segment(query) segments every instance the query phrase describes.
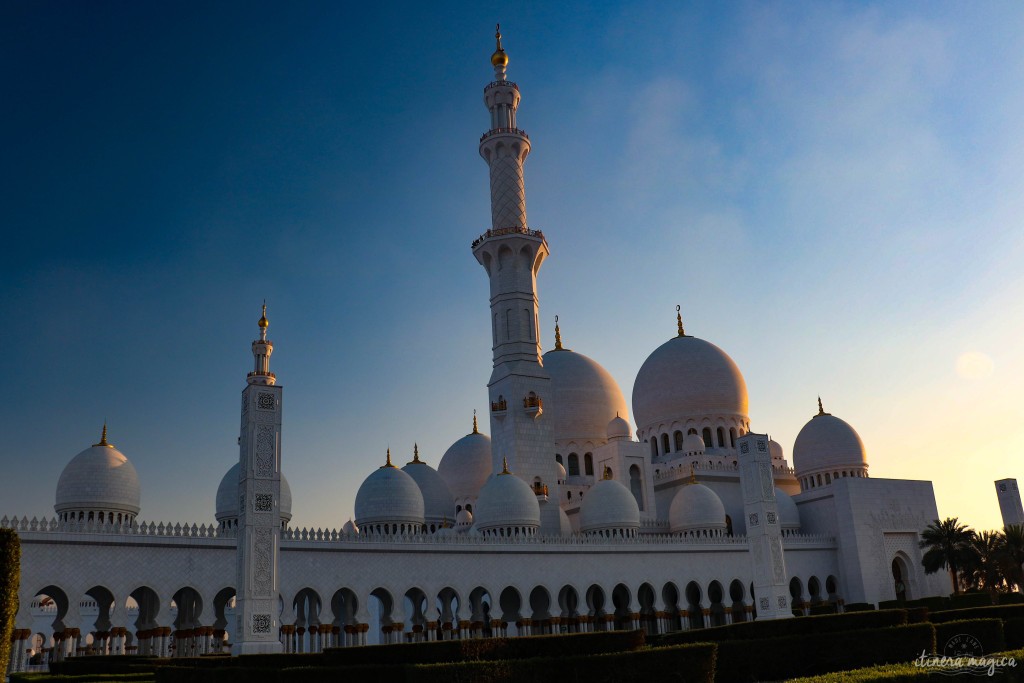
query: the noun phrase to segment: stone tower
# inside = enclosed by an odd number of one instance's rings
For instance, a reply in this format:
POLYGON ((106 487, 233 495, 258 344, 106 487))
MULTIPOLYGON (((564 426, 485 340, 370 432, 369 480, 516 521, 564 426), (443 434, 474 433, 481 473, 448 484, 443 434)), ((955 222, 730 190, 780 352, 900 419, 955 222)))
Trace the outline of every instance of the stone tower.
POLYGON ((1004 527, 1011 525, 1019 525, 1024 524, 1024 509, 1022 505, 1020 493, 1016 479, 1004 479, 995 482, 998 502, 1004 527))
POLYGON ((767 435, 747 433, 737 440, 740 475, 747 535, 751 560, 757 620, 785 618, 792 616, 782 542, 781 528, 774 488, 774 479, 767 435))
POLYGON ((276 385, 276 377, 268 368, 274 345, 267 338, 266 304, 259 322, 260 338, 252 343, 255 367, 248 375, 242 398, 240 445, 239 506, 237 546, 236 605, 237 625, 232 637, 234 654, 274 653, 282 651, 279 635, 279 579, 278 575, 280 530, 282 388, 276 385))
POLYGON ((484 101, 490 114, 490 128, 480 139, 479 152, 490 168, 491 227, 472 244, 474 255, 489 276, 492 332, 493 369, 489 384, 493 471, 501 472, 503 458, 507 458, 510 469, 534 488, 541 506, 541 533, 558 533, 560 525, 557 492, 549 505, 546 487, 556 489, 557 473, 550 422, 543 416, 543 401, 550 396, 550 379, 542 364, 539 335, 536 275, 549 250, 543 233, 529 228, 527 220, 523 165, 531 149, 529 136, 517 127, 516 114, 520 99, 519 87, 506 78, 507 55, 501 46, 501 34, 496 32, 497 47, 491 58, 495 79, 484 88, 484 101))

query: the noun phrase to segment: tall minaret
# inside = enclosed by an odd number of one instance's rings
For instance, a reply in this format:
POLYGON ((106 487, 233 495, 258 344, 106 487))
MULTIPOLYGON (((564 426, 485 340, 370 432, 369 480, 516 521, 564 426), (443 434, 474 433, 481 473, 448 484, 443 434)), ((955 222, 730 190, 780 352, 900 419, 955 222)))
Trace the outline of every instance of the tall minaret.
POLYGON ((500 473, 504 457, 516 475, 533 485, 540 483, 555 491, 555 497, 549 506, 546 495, 541 494, 541 533, 558 534, 560 525, 556 485, 557 473, 551 427, 543 415, 543 401, 551 398, 549 375, 542 366, 539 336, 536 274, 549 252, 543 233, 528 228, 526 209, 523 164, 531 149, 528 135, 517 127, 516 115, 520 97, 519 87, 505 77, 508 57, 501 45, 501 33, 496 33, 497 47, 491 58, 496 79, 484 88, 484 101, 490 113, 490 130, 481 137, 479 151, 489 166, 492 227, 473 243, 473 254, 489 275, 492 331, 493 369, 489 384, 493 471, 500 473))
POLYGON ((273 343, 267 339, 266 303, 259 322, 260 338, 251 344, 256 368, 248 374, 246 387, 243 392, 240 439, 239 510, 237 545, 236 602, 237 626, 232 636, 234 654, 272 653, 283 650, 279 639, 279 569, 282 387, 276 385, 276 377, 269 369, 269 360, 273 350, 273 343))

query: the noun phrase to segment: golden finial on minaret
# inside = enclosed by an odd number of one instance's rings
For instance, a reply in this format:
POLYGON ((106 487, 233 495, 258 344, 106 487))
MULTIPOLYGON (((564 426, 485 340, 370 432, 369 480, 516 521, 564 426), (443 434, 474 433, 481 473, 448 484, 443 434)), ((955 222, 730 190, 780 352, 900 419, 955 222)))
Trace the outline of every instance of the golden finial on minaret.
POLYGON ((104 447, 113 448, 113 446, 107 442, 107 426, 105 420, 102 428, 101 439, 99 443, 92 445, 95 447, 104 447))
POLYGON ((503 456, 503 469, 501 473, 499 474, 503 475, 507 475, 512 474, 508 467, 507 458, 508 457, 503 456))
POLYGON ((558 323, 559 318, 557 314, 555 317, 555 350, 562 350, 562 343, 560 333, 560 329, 558 323))
POLYGON ((259 327, 264 330, 269 326, 269 322, 266 316, 266 304, 265 299, 262 306, 262 313, 261 317, 258 322, 259 327))
POLYGON ((472 434, 478 434, 477 413, 477 412, 475 408, 473 411, 473 429, 472 434))
POLYGON ((390 449, 388 446, 387 450, 386 461, 385 465, 382 466, 382 468, 386 468, 389 467, 393 468, 395 467, 392 463, 391 458, 390 449))
POLYGON ((419 458, 418 448, 418 444, 414 442, 414 459, 410 464, 416 463, 417 464, 422 464, 419 458))
POLYGON ((496 31, 495 35, 496 41, 496 49, 491 58, 492 67, 506 67, 508 63, 508 57, 501 45, 500 24, 496 24, 496 31))
POLYGON ((822 402, 820 395, 818 397, 818 413, 814 417, 822 416, 827 415, 831 414, 824 412, 822 402))
POLYGON ((677 312, 677 319, 678 337, 686 337, 681 317, 681 306, 678 304, 676 308, 677 312))

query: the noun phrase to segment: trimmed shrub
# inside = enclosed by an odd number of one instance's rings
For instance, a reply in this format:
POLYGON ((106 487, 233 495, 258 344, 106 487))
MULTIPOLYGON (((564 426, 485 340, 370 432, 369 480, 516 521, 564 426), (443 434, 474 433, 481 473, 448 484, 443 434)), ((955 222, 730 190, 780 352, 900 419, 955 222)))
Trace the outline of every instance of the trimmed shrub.
POLYGON ((1001 593, 997 594, 997 604, 1001 605, 1020 604, 1024 604, 1024 594, 1016 592, 1010 593, 1001 593))
POLYGON ((907 609, 907 623, 923 623, 929 621, 930 610, 926 607, 913 607, 907 609))
POLYGON ((20 578, 20 563, 21 553, 20 540, 16 532, 11 529, 0 529, 0 675, 7 671, 9 665, 11 652, 11 641, 14 625, 14 620, 18 607, 18 593, 20 578))
POLYGON ((326 649, 324 655, 325 665, 331 667, 367 664, 389 664, 397 661, 411 664, 484 660, 493 661, 542 657, 559 657, 636 650, 645 644, 643 630, 631 631, 616 631, 576 634, 535 636, 508 638, 489 638, 326 649))
POLYGON ((853 612, 874 611, 876 608, 874 604, 870 603, 849 603, 844 606, 844 612, 847 613, 853 612))
POLYGON ((48 673, 12 673, 10 677, 11 683, 132 683, 152 683, 154 674, 141 673, 133 674, 92 674, 77 676, 56 675, 48 673))
POLYGON ((929 620, 933 623, 941 623, 949 621, 968 619, 995 618, 1003 619, 1024 618, 1024 605, 1012 605, 1006 605, 939 611, 930 613, 929 620))
POLYGON ((878 610, 900 609, 904 607, 906 603, 905 601, 893 600, 886 600, 884 601, 879 601, 878 606, 878 610))
POLYGON ((967 593, 951 596, 948 599, 946 609, 959 609, 977 607, 986 607, 994 604, 991 594, 984 592, 977 592, 975 593, 967 593))
POLYGON ((933 596, 924 598, 908 601, 904 607, 927 607, 931 611, 938 611, 946 609, 949 609, 947 598, 942 596, 933 596))
POLYGON ((1006 649, 1006 644, 1004 638, 1003 623, 1000 619, 991 618, 950 621, 936 624, 936 654, 943 654, 945 645, 954 637, 961 634, 973 637, 981 644, 984 653, 999 652, 1006 649))
MULTIPOLYGON (((789 683, 924 683, 928 681, 934 681, 937 674, 934 670, 915 666, 910 664, 885 665, 796 679, 789 683)), ((939 679, 944 682, 949 681, 968 683, 987 679, 977 672, 954 674, 946 671, 939 679)), ((1024 673, 1019 664, 1015 667, 1003 667, 997 675, 999 680, 1008 683, 1018 682, 1024 680, 1024 673)), ((990 655, 997 658, 1012 658, 1018 663, 1024 661, 1024 649, 990 655)))
POLYGON ((341 681, 372 681, 376 683, 404 683, 407 679, 407 670, 413 665, 397 664, 387 665, 366 665, 335 667, 319 667, 313 666, 297 668, 286 668, 277 672, 277 683, 337 683, 341 681))
POLYGON ((724 626, 668 633, 651 639, 652 644, 665 645, 699 642, 721 642, 729 640, 743 640, 769 637, 792 636, 852 631, 863 629, 880 628, 902 625, 907 621, 906 610, 885 610, 846 614, 814 616, 779 620, 758 620, 750 622, 743 622, 724 626))
POLYGON ((1020 648, 1024 647, 1024 618, 1017 618, 1013 619, 1008 619, 1003 622, 1004 638, 1008 648, 1020 648))
POLYGON ((914 624, 887 628, 869 629, 845 632, 810 634, 752 640, 728 640, 719 643, 716 670, 716 681, 723 683, 770 680, 781 680, 882 664, 908 662, 926 652, 933 652, 935 640, 934 626, 930 624, 914 624))
POLYGON ((76 657, 50 663, 50 673, 54 675, 75 676, 98 674, 115 674, 152 673, 157 667, 170 660, 146 656, 128 655, 104 657, 76 657))
POLYGON ((174 666, 157 667, 154 679, 156 683, 275 683, 278 679, 278 667, 272 666, 259 667, 229 666, 205 668, 174 666))

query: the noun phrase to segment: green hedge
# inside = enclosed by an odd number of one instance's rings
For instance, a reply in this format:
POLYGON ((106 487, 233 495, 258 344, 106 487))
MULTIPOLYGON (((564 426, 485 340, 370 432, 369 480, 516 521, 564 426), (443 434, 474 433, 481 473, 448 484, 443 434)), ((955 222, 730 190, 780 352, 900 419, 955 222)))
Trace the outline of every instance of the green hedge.
POLYGON ((11 652, 11 639, 14 627, 14 619, 18 609, 18 593, 20 577, 20 560, 21 556, 20 539, 13 529, 0 529, 0 677, 6 672, 9 665, 11 652))
POLYGON ((967 608, 992 606, 994 604, 991 594, 987 592, 977 592, 973 593, 965 593, 948 597, 947 609, 962 609, 967 608))
POLYGON ((127 674, 153 672, 157 667, 170 660, 148 656, 130 655, 121 655, 117 656, 87 657, 75 657, 50 663, 50 673, 55 675, 76 676, 96 674, 127 674))
POLYGON ((955 636, 962 634, 968 635, 977 639, 981 645, 984 653, 999 652, 1006 650, 1002 620, 994 618, 986 619, 972 619, 952 621, 936 624, 936 653, 943 654, 946 643, 955 636))
POLYGON ((780 680, 890 663, 909 662, 924 652, 933 652, 935 640, 935 630, 932 624, 915 624, 895 627, 830 633, 809 634, 751 640, 731 640, 719 642, 716 669, 716 681, 724 683, 772 680, 780 680))
POLYGON ((906 609, 907 617, 907 623, 922 623, 929 621, 930 610, 926 607, 912 607, 906 609))
POLYGON ((876 609, 875 605, 871 603, 849 603, 844 606, 844 612, 849 613, 853 612, 872 611, 876 609))
POLYGON ((398 661, 410 664, 482 660, 493 661, 548 657, 559 657, 635 650, 645 645, 643 630, 502 638, 489 638, 341 648, 328 648, 324 652, 325 665, 331 667, 367 664, 386 664, 398 661))
POLYGON ((155 673, 155 683, 275 683, 278 679, 279 668, 271 665, 257 667, 247 666, 231 666, 203 668, 170 665, 159 667, 155 673))
MULTIPOLYGON (((1020 648, 1024 647, 1024 618, 1016 618, 1014 619, 1008 619, 1003 622, 1004 634, 1004 638, 1008 648, 1020 648)), ((1024 666, 1024 661, 1021 665, 1024 666)))
POLYGON ((663 645, 680 644, 695 642, 720 642, 728 640, 742 640, 795 635, 805 635, 888 627, 902 625, 907 622, 907 614, 905 610, 885 610, 833 615, 827 615, 775 620, 759 620, 737 623, 725 626, 685 631, 678 631, 650 638, 651 644, 663 645))
POLYGON ((931 613, 929 619, 933 623, 940 623, 957 620, 987 618, 997 618, 1005 620, 1016 618, 1024 618, 1024 605, 1000 605, 994 606, 940 611, 931 613))
POLYGON ((278 676, 279 683, 335 683, 348 680, 371 680, 375 682, 446 683, 539 683, 556 680, 560 683, 648 683, 653 680, 711 683, 714 679, 716 645, 703 643, 600 654, 487 661, 469 661, 423 664, 305 668, 284 669, 278 676))
MULTIPOLYGON (((949 681, 967 683, 988 680, 987 676, 982 675, 978 672, 954 674, 944 672, 941 676, 931 669, 915 666, 911 663, 871 667, 792 680, 790 683, 921 683, 939 680, 945 683, 949 681)), ((1021 683, 1024 679, 1024 650, 1013 650, 1008 652, 996 653, 992 657, 1012 657, 1018 664, 1014 667, 1002 667, 996 677, 1002 683, 1021 683)))
POLYGON ((1018 604, 1024 603, 1024 594, 1016 592, 1010 593, 1001 593, 997 594, 997 604, 1001 605, 1018 604))
POLYGON ((50 673, 23 673, 11 673, 10 678, 10 683, 132 683, 149 683, 153 681, 153 674, 149 673, 119 674, 92 674, 75 676, 57 675, 50 673))

